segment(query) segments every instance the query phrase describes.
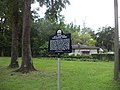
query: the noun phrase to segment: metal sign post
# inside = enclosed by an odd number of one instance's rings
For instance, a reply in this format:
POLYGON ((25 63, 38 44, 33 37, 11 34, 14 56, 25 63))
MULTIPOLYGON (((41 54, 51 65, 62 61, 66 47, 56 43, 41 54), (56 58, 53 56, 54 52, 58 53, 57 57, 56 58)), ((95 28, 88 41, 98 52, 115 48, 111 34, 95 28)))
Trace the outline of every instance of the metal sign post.
POLYGON ((58 53, 58 81, 57 86, 58 84, 58 90, 60 90, 60 53, 58 53))

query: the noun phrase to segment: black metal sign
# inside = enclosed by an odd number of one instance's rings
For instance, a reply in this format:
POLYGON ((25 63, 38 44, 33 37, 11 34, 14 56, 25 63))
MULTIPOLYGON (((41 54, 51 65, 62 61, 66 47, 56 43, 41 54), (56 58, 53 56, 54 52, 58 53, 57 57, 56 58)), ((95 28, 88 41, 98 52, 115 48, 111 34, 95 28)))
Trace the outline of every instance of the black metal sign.
POLYGON ((65 34, 61 31, 63 30, 58 30, 55 35, 49 38, 49 44, 48 49, 49 53, 71 53, 72 52, 71 39, 71 34, 65 34))

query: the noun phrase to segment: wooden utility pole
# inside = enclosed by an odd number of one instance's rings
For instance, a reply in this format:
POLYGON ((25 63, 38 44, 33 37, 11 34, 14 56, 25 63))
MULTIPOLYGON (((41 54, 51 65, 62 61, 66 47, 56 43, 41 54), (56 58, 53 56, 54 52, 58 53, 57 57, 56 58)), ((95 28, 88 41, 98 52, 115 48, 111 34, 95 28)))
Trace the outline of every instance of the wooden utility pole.
POLYGON ((119 78, 119 37, 118 33, 119 35, 118 29, 119 31, 118 24, 118 0, 114 0, 114 10, 115 24, 115 38, 114 42, 115 54, 114 68, 114 80, 118 80, 119 78))

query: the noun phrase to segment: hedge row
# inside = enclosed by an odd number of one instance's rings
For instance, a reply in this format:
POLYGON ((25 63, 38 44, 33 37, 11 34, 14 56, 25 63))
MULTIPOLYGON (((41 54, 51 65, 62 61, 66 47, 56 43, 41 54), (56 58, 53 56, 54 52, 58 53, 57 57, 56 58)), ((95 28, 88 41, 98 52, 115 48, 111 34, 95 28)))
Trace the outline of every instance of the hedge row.
MULTIPOLYGON (((113 61, 114 59, 114 54, 103 53, 101 54, 94 54, 87 56, 80 56, 79 54, 77 55, 73 54, 71 55, 65 54, 61 54, 61 58, 64 58, 66 60, 71 61, 75 60, 73 61, 79 61, 77 60, 82 61, 113 61)), ((50 54, 47 56, 44 57, 51 57, 56 58, 57 56, 57 54, 50 54)))
POLYGON ((93 54, 91 55, 93 59, 97 59, 105 61, 113 61, 114 59, 114 54, 104 53, 100 54, 93 54))

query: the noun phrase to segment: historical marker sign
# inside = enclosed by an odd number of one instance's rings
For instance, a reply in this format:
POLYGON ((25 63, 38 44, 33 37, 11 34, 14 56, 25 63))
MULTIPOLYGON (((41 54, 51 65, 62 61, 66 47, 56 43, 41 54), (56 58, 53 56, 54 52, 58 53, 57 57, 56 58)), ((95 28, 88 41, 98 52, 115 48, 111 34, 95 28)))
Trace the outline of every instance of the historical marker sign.
POLYGON ((55 35, 50 37, 49 39, 49 43, 48 48, 49 53, 57 53, 58 55, 58 85, 57 83, 58 87, 58 90, 60 90, 60 54, 63 53, 71 53, 72 52, 71 39, 71 34, 65 34, 61 31, 63 30, 57 30, 56 34, 55 35))
POLYGON ((71 53, 72 49, 71 42, 71 34, 65 34, 61 31, 63 30, 58 30, 55 35, 49 38, 49 44, 48 49, 49 53, 71 53))

